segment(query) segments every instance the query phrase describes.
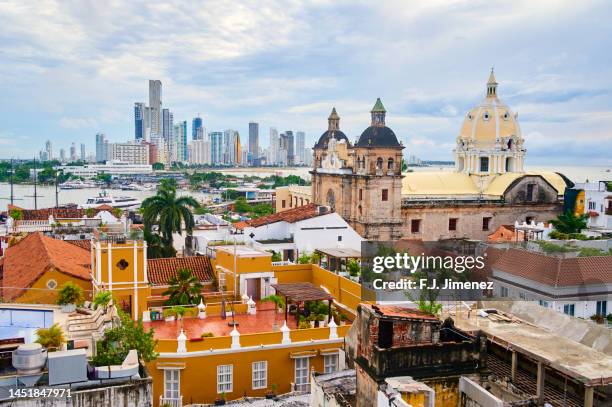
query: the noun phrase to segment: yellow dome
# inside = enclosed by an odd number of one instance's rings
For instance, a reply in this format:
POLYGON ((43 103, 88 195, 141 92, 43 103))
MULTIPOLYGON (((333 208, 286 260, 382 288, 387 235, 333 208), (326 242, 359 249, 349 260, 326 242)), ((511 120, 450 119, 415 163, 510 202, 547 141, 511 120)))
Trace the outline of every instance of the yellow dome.
POLYGON ((487 86, 487 91, 486 96, 483 102, 471 109, 466 115, 460 131, 459 138, 467 143, 471 139, 474 148, 493 146, 497 140, 502 141, 512 136, 516 141, 522 139, 520 128, 516 116, 508 106, 497 98, 497 82, 492 71, 487 86))

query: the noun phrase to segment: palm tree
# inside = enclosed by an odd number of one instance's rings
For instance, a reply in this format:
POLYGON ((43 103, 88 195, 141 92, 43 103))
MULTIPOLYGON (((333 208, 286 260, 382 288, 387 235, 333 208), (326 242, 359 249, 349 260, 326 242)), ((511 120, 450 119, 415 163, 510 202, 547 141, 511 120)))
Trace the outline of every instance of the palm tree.
POLYGON ((558 232, 563 233, 570 234, 575 233, 579 233, 587 227, 587 215, 585 214, 576 216, 573 211, 568 211, 558 216, 556 220, 551 220, 551 223, 558 232))
POLYGON ((149 238, 153 234, 152 227, 157 226, 163 244, 167 246, 172 246, 173 239, 171 235, 175 232, 182 235, 182 225, 184 224, 186 232, 191 235, 195 223, 194 220, 192 210, 199 207, 198 202, 192 197, 187 196, 183 197, 177 197, 176 191, 177 185, 175 179, 163 179, 155 195, 144 200, 142 206, 145 231, 149 230, 149 238))
POLYGON ((198 304, 202 297, 201 295, 202 285, 194 275, 190 269, 183 268, 178 270, 176 275, 169 280, 169 289, 162 294, 167 296, 168 294, 169 298, 166 302, 166 305, 181 305, 198 304))
POLYGON ((36 342, 40 344, 44 347, 48 349, 56 349, 60 348, 62 344, 66 342, 66 340, 62 329, 57 322, 48 328, 40 328, 36 330, 37 337, 36 342))
POLYGON ((93 299, 93 304, 95 305, 95 309, 96 308, 101 306, 106 314, 106 312, 110 303, 112 299, 112 293, 108 291, 102 291, 98 293, 97 293, 93 299))

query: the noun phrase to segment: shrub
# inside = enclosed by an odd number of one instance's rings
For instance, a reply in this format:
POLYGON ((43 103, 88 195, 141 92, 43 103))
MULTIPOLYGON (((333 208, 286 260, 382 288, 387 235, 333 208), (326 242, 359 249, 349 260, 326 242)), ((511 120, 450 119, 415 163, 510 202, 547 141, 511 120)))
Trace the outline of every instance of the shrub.
POLYGON ((68 281, 61 287, 58 293, 57 304, 59 305, 76 304, 78 305, 82 303, 83 299, 83 291, 81 287, 70 281, 68 281))
POLYGON ((45 348, 49 349, 52 348, 56 349, 60 348, 62 344, 66 342, 66 340, 62 329, 57 322, 48 328, 40 328, 36 330, 36 335, 37 337, 36 342, 40 344, 45 348))
POLYGON ((214 334, 211 332, 204 332, 203 334, 202 332, 201 338, 214 337, 214 334))
POLYGON ((604 320, 604 316, 603 315, 595 314, 591 316, 590 319, 599 324, 603 324, 604 320))

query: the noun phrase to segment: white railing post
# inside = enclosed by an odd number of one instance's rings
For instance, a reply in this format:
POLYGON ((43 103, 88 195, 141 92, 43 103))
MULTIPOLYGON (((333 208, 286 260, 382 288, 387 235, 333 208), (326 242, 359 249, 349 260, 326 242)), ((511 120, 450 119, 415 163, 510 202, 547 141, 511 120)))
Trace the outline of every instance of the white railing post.
POLYGON ((241 347, 240 342, 240 334, 236 328, 235 325, 233 329, 230 333, 232 339, 231 348, 232 349, 237 349, 241 347))
POLYGON ((280 329, 280 330, 282 333, 282 344, 290 344, 291 342, 290 333, 290 329, 287 325, 286 320, 285 320, 283 325, 280 329))
POLYGON ((338 337, 337 329, 337 325, 334 320, 333 318, 332 318, 328 325, 329 329, 329 339, 337 339, 338 337))
POLYGON ((186 353, 187 351, 186 346, 186 342, 187 338, 182 328, 181 331, 177 339, 178 344, 177 349, 177 353, 186 353))

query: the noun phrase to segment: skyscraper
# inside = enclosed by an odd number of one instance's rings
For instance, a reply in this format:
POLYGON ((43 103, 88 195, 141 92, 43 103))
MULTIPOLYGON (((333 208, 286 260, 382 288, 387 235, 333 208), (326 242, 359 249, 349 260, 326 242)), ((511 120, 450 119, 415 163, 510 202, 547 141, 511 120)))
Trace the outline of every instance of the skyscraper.
POLYGON ((293 131, 286 131, 285 134, 286 138, 287 160, 287 165, 292 166, 290 165, 294 165, 295 161, 295 148, 293 131))
POLYGON ((66 153, 64 148, 61 148, 60 151, 60 161, 63 163, 67 162, 66 161, 66 153))
POLYGON ((219 165, 223 163, 223 132, 210 132, 211 154, 211 159, 212 165, 219 165))
POLYGON ((162 131, 161 119, 162 101, 162 84, 160 80, 149 80, 149 105, 151 117, 151 134, 161 135, 162 131))
POLYGON ((270 128, 269 149, 269 160, 268 164, 275 165, 277 164, 278 160, 279 142, 279 138, 277 129, 273 127, 270 128))
POLYGON ((105 162, 108 158, 108 142, 104 133, 96 133, 96 162, 105 162))
POLYGON ((161 136, 162 136, 166 145, 169 145, 172 138, 172 133, 174 124, 173 123, 173 113, 168 109, 166 108, 162 110, 162 132, 161 136))
POLYGON ((192 123, 192 140, 197 140, 198 138, 198 134, 200 133, 199 128, 200 130, 203 126, 202 118, 198 117, 194 117, 192 123))
POLYGON ((74 142, 72 144, 71 142, 70 153, 70 160, 73 161, 77 161, 78 157, 77 158, 76 146, 74 142))
POLYGON ((146 105, 141 102, 136 102, 134 106, 134 112, 135 134, 135 140, 145 139, 145 113, 146 105))
POLYGON ((296 138, 295 147, 297 154, 297 159, 300 164, 304 164, 305 162, 305 133, 302 131, 297 131, 296 134, 296 138))
POLYGON ((53 160, 52 148, 52 144, 50 140, 47 140, 46 144, 45 145, 45 149, 48 161, 49 160, 53 160))
POLYGON ((172 160, 170 161, 183 162, 188 160, 187 129, 187 121, 181 121, 174 125, 170 147, 171 151, 170 155, 172 160))
POLYGON ((249 151, 248 149, 250 159, 248 163, 253 164, 258 157, 259 149, 259 124, 254 122, 250 122, 249 125, 249 145, 248 143, 249 151))
POLYGON ((85 145, 86 144, 82 143, 80 145, 80 160, 85 161, 86 159, 86 150, 85 145))

